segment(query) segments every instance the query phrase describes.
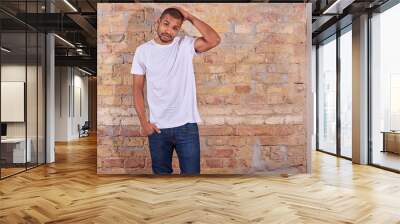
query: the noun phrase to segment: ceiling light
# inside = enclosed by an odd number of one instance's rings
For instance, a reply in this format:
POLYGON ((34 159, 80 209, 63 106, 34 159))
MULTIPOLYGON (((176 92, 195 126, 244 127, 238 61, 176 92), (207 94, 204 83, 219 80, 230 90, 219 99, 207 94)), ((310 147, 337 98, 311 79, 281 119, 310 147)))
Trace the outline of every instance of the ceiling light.
POLYGON ((78 67, 78 71, 79 70, 84 73, 90 75, 90 76, 93 75, 93 74, 78 67))
POLYGON ((64 1, 73 11, 78 12, 78 10, 69 2, 67 1, 69 0, 64 0, 64 1))
POLYGON ((354 0, 337 0, 326 9, 324 11, 322 14, 342 14, 344 9, 354 2, 354 0))
POLYGON ((61 40, 68 45, 74 48, 75 48, 75 45, 74 45, 65 39, 60 36, 56 34, 54 34, 57 38, 61 40))
POLYGON ((4 47, 1 47, 1 50, 7 53, 10 53, 12 51, 4 47))

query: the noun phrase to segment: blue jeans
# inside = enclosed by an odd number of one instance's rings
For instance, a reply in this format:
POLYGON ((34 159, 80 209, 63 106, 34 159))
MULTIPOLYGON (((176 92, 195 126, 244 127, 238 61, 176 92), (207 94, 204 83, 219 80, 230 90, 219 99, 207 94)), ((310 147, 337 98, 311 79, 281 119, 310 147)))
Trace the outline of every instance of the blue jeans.
POLYGON ((200 149, 199 132, 197 123, 185 123, 187 124, 177 127, 160 129, 161 133, 154 132, 154 133, 148 136, 150 151, 152 162, 152 168, 153 174, 169 174, 173 173, 172 164, 173 149, 175 148, 178 157, 181 174, 195 175, 200 174, 200 149))

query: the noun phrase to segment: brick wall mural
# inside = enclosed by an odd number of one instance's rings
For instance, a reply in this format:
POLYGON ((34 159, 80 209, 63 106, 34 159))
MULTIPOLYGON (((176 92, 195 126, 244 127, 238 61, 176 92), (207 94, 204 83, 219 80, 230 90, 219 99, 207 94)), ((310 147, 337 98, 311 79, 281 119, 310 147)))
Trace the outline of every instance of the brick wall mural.
MULTIPOLYGON (((307 123, 306 108, 307 92, 310 87, 308 82, 309 50, 307 24, 310 19, 306 4, 267 4, 263 3, 241 4, 206 4, 178 4, 211 26, 219 33, 222 42, 216 48, 194 57, 198 107, 203 123, 199 123, 201 147, 201 174, 240 174, 263 173, 302 173, 307 171, 307 123)), ((148 138, 142 132, 133 103, 133 76, 130 72, 131 64, 136 47, 154 37, 154 23, 164 9, 177 4, 131 3, 98 3, 98 84, 98 97, 97 170, 99 174, 151 174, 151 159, 148 144, 148 138)), ((183 25, 181 33, 197 36, 201 36, 193 25, 186 21, 183 25)), ((174 173, 179 173, 179 164, 174 152, 174 173)))

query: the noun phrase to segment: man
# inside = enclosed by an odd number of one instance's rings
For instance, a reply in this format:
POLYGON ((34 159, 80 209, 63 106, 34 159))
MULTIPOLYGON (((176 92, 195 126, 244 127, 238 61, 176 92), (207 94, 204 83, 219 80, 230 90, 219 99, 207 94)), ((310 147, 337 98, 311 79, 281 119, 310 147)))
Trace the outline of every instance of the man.
POLYGON ((173 173, 172 164, 172 158, 174 147, 178 157, 181 174, 196 175, 200 173, 200 150, 199 133, 197 123, 202 121, 197 108, 196 89, 193 65, 193 56, 216 47, 220 42, 220 38, 214 29, 182 8, 177 7, 165 9, 156 23, 156 34, 153 39, 137 47, 134 55, 131 72, 134 76, 134 105, 144 133, 148 136, 152 165, 153 174, 169 174, 173 173), (177 36, 184 21, 190 21, 199 31, 202 37, 182 36, 177 36), (147 87, 147 101, 149 106, 150 120, 146 120, 143 91, 145 79, 147 87))

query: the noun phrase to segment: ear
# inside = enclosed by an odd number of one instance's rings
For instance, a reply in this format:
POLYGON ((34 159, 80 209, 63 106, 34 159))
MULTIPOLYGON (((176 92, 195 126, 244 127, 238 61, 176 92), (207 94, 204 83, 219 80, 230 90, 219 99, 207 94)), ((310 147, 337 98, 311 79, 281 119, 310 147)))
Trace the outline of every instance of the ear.
POLYGON ((157 19, 154 23, 155 26, 158 26, 159 22, 160 24, 160 19, 157 19))
POLYGON ((156 32, 157 32, 157 29, 159 25, 160 21, 158 18, 153 24, 153 31, 156 32))

